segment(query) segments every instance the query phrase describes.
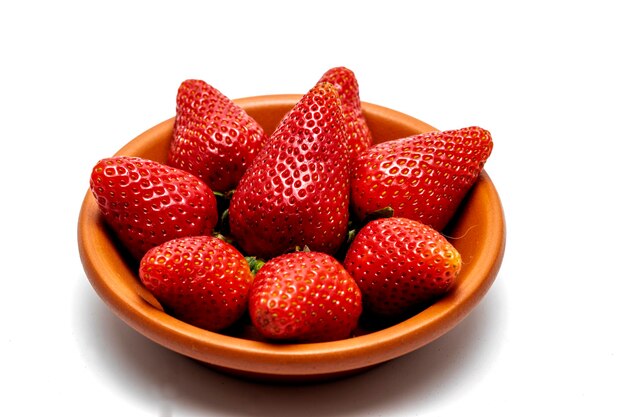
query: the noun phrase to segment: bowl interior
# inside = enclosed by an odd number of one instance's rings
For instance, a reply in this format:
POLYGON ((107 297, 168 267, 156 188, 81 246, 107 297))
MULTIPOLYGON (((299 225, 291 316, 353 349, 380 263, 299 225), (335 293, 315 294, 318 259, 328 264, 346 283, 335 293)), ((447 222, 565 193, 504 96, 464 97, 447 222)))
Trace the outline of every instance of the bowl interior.
MULTIPOLYGON (((494 280, 503 257, 505 237, 504 219, 498 194, 488 175, 483 172, 465 200, 458 213, 444 232, 462 255, 464 263, 457 285, 450 293, 414 316, 385 327, 360 326, 357 337, 334 342, 303 344, 280 344, 268 343, 260 339, 246 318, 224 333, 209 332, 184 323, 166 314, 151 294, 139 283, 136 264, 125 256, 100 215, 95 200, 89 191, 85 197, 78 221, 78 242, 81 259, 90 282, 99 295, 118 316, 136 330, 163 346, 217 368, 238 374, 266 379, 307 380, 332 377, 361 370, 397 357, 421 347, 445 333, 459 323, 482 298, 494 280)), ((363 109, 376 143, 436 129, 408 115, 369 103, 363 103, 363 109)), ((138 156, 162 162, 166 160, 174 122, 173 117, 146 131, 118 151, 116 155, 138 156)), ((271 133, 282 117, 300 99, 300 95, 273 95, 234 100, 264 127, 266 132, 271 133)))

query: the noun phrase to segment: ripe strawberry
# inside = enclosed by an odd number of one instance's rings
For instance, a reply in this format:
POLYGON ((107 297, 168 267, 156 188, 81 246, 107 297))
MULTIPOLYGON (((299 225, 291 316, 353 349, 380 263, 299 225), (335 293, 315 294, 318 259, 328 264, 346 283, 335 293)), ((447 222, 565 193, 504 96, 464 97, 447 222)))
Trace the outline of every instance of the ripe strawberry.
POLYGON ((363 151, 372 145, 372 135, 362 112, 358 81, 353 72, 349 69, 345 67, 335 67, 327 71, 318 82, 328 82, 334 85, 338 92, 341 100, 343 113, 345 117, 347 144, 350 160, 352 161, 363 151))
POLYGON ((454 285, 461 268, 461 257, 457 250, 437 231, 417 221, 398 217, 392 217, 372 221, 359 231, 348 250, 344 263, 345 268, 354 278, 362 292, 364 309, 380 316, 398 316, 424 304, 445 293, 454 285))
POLYGON ((179 87, 176 102, 176 114, 174 132, 168 156, 168 164, 190 172, 206 182, 214 191, 225 192, 234 189, 248 166, 266 141, 267 137, 261 126, 240 107, 212 86, 201 80, 186 80, 179 87))
POLYGON ((476 180, 492 150, 492 140, 489 132, 479 127, 470 127, 462 129, 439 132, 431 132, 381 143, 370 148, 360 155, 354 165, 351 175, 351 201, 353 209, 358 218, 362 220, 369 214, 386 207, 392 207, 395 216, 418 220, 438 230, 442 230, 451 218, 466 194, 476 180))
POLYGON ((347 232, 349 209, 349 171, 343 119, 340 102, 335 88, 327 83, 319 83, 306 94, 283 119, 240 182, 230 202, 230 231, 246 253, 268 258, 281 254, 298 246, 307 246, 312 250, 332 254, 339 248, 347 232))
POLYGON ((149 250, 141 260, 139 274, 142 282, 172 316, 193 325, 212 331, 222 330, 234 323, 246 312, 250 287, 253 277, 246 260, 233 246, 217 238, 210 236, 189 236, 171 240, 149 250))
POLYGON ((136 157, 119 156, 101 160, 94 166, 90 181, 90 188, 97 201, 102 215, 115 232, 122 243, 136 259, 140 259, 147 250, 173 238, 185 236, 211 233, 217 221, 216 199, 210 188, 198 178, 184 171, 153 161, 136 157))
POLYGON ((326 254, 318 252, 294 252, 271 259, 257 273, 250 292, 249 309, 252 322, 261 335, 271 339, 279 339, 306 342, 318 342, 342 339, 349 337, 356 327, 362 310, 360 290, 352 278, 338 261, 326 254))

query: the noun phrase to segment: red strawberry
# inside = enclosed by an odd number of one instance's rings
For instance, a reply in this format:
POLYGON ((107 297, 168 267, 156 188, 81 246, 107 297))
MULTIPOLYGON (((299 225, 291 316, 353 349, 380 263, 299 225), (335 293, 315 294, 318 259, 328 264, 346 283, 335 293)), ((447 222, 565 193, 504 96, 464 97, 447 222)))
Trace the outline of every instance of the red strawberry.
POLYGON ((338 261, 326 254, 318 252, 294 252, 271 259, 258 272, 252 285, 250 294, 249 309, 252 322, 261 335, 268 338, 308 342, 318 342, 342 339, 349 337, 356 327, 362 310, 360 290, 352 278, 338 261))
POLYGON ((239 319, 246 312, 250 287, 253 277, 246 260, 233 246, 217 238, 210 236, 191 236, 171 240, 149 250, 141 260, 139 274, 142 282, 172 316, 193 325, 212 331, 219 331, 229 326, 239 319))
POLYGON ((230 230, 235 239, 247 253, 266 258, 281 254, 298 246, 307 246, 312 250, 333 254, 339 248, 347 232, 349 209, 349 172, 343 120, 340 102, 335 88, 327 83, 319 83, 305 95, 283 119, 242 179, 235 191, 230 204, 230 230))
POLYGON ((358 81, 353 72, 349 69, 345 67, 336 67, 327 71, 318 82, 328 82, 334 85, 339 93, 345 118, 346 128, 347 145, 351 162, 363 151, 372 145, 372 135, 362 112, 358 81))
POLYGON ((354 278, 362 292, 364 309, 382 316, 397 316, 430 302, 435 298, 449 291, 454 284, 461 268, 461 256, 457 251, 439 232, 417 221, 398 217, 393 217, 371 221, 357 234, 348 250, 344 263, 345 268, 354 278))
POLYGON ((216 199, 210 188, 198 178, 184 171, 153 161, 136 157, 119 156, 100 160, 93 169, 90 182, 90 188, 96 199, 102 215, 115 232, 124 246, 138 259, 149 249, 171 239, 184 236, 211 233, 217 221, 216 199))
POLYGON ((254 157, 264 144, 267 138, 261 126, 240 107, 212 86, 201 80, 186 80, 180 85, 177 96, 175 125, 168 158, 168 164, 187 171, 201 178, 215 191, 225 192, 234 189, 254 157))
POLYGON ((354 164, 351 179, 351 203, 358 218, 362 220, 369 214, 386 207, 392 207, 395 216, 418 220, 440 230, 446 225, 477 178, 491 152, 493 146, 490 132, 478 127, 468 127, 463 129, 440 132, 431 132, 386 142, 374 146, 362 153, 354 164))

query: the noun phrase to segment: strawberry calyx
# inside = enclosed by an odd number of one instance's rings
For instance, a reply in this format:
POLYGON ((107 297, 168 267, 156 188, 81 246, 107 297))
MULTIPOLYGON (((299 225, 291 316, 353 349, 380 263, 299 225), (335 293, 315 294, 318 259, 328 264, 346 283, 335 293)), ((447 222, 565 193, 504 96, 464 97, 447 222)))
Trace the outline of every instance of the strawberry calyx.
POLYGON ((392 207, 386 205, 386 207, 376 210, 366 215, 364 219, 359 221, 356 216, 351 215, 348 224, 348 230, 345 239, 335 257, 338 259, 343 260, 352 242, 360 230, 370 222, 378 219, 394 217, 394 211, 392 207))
POLYGON ((222 199, 226 201, 230 201, 235 190, 234 189, 226 192, 222 192, 213 190, 214 195, 218 198, 222 199))
MULTIPOLYGON (((235 190, 235 189, 223 192, 213 190, 216 199, 218 216, 218 222, 215 228, 219 233, 226 236, 230 234, 229 221, 229 210, 230 202, 235 190)), ((229 241, 229 243, 233 243, 229 241)))
MULTIPOLYGON (((253 276, 256 276, 256 274, 262 267, 266 262, 265 260, 256 256, 244 256, 245 259, 253 276)), ((213 232, 212 236, 221 240, 231 245, 239 250, 236 241, 231 237, 227 235, 222 234, 218 232, 213 232)))
POLYGON ((300 246, 298 245, 294 247, 293 250, 288 251, 288 253, 291 252, 311 252, 311 250, 308 245, 300 246))
POLYGON ((231 237, 227 235, 221 233, 217 231, 212 232, 212 236, 219 239, 236 247, 236 243, 234 239, 231 237))
POLYGON ((261 269, 266 262, 262 259, 255 256, 246 256, 244 257, 248 263, 251 272, 253 276, 256 276, 257 272, 261 269))
POLYGON ((374 211, 367 214, 361 222, 360 221, 361 228, 371 221, 384 218, 389 218, 394 216, 394 210, 391 206, 387 206, 380 209, 374 211))

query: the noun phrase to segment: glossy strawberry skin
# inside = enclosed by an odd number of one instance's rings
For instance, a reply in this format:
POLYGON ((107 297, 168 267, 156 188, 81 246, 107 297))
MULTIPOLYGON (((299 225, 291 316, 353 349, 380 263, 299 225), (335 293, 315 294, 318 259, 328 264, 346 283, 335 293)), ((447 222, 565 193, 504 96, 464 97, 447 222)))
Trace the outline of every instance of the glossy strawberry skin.
POLYGON ((212 86, 201 80, 185 80, 180 86, 177 93, 175 126, 168 156, 168 164, 187 171, 197 176, 208 184, 212 190, 222 192, 230 191, 234 189, 248 166, 266 141, 267 137, 261 126, 239 106, 212 86))
POLYGON ((398 217, 373 220, 361 229, 351 244, 344 261, 344 266, 357 283, 362 292, 364 309, 376 315, 389 317, 400 316, 416 308, 423 306, 449 291, 455 284, 461 269, 461 255, 439 232, 417 221, 398 217))
POLYGON ((235 191, 230 204, 230 231, 245 253, 262 257, 266 259, 306 245, 312 250, 333 254, 341 245, 347 232, 349 209, 349 170, 341 105, 336 90, 328 83, 319 83, 305 95, 283 119, 242 179, 235 191))
POLYGON ((493 145, 490 132, 478 127, 469 127, 461 129, 442 132, 431 132, 381 143, 370 148, 360 155, 354 163, 351 179, 351 201, 353 209, 358 218, 362 220, 369 214, 385 207, 393 208, 395 216, 418 220, 433 227, 438 230, 442 230, 452 217, 466 194, 475 182, 492 150, 493 145))
POLYGON ((257 272, 250 294, 249 309, 252 323, 262 336, 270 339, 304 342, 319 342, 343 339, 350 337, 357 325, 362 309, 360 290, 352 278, 338 261, 326 254, 318 252, 294 252, 271 259, 257 272))
POLYGON ((324 73, 319 82, 327 82, 333 84, 337 90, 342 104, 342 109, 345 117, 347 144, 350 160, 353 161, 362 152, 371 146, 373 142, 372 135, 362 110, 359 88, 358 82, 353 71, 345 67, 334 67, 324 73))
POLYGON ((97 201, 101 214, 117 235, 121 242, 136 259, 140 259, 149 249, 173 238, 191 235, 210 234, 217 222, 217 212, 215 196, 209 187, 199 179, 191 174, 154 161, 136 157, 119 156, 100 160, 93 168, 90 180, 90 188, 97 201))
POLYGON ((210 236, 190 236, 171 240, 149 250, 142 259, 140 264, 139 275, 142 282, 172 316, 195 326, 212 331, 220 331, 230 326, 243 316, 247 310, 249 291, 253 278, 245 258, 231 245, 217 238, 210 236))

